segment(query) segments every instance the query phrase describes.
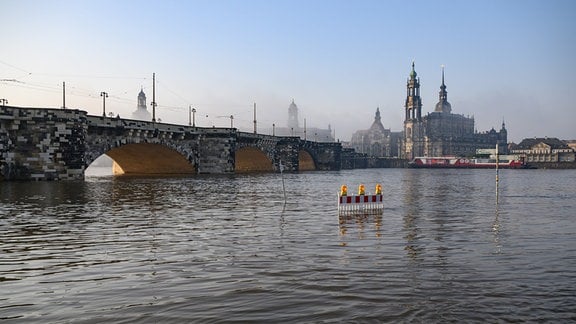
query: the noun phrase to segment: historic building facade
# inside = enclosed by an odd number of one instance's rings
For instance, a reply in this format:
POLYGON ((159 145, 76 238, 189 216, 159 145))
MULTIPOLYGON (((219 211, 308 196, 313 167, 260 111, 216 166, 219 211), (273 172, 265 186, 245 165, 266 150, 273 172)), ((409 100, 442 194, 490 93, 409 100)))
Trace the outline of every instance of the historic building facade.
POLYGON ((420 156, 473 156, 477 149, 494 148, 498 144, 501 153, 506 153, 507 131, 503 121, 502 128, 498 132, 493 129, 482 133, 475 133, 474 118, 452 113, 452 108, 447 99, 447 94, 444 76, 444 69, 442 69, 442 81, 439 94, 439 99, 434 111, 422 117, 422 101, 420 95, 420 81, 415 70, 413 62, 407 85, 407 96, 405 102, 405 115, 403 137, 401 148, 401 157, 409 159, 420 156))
POLYGON ((519 155, 528 163, 533 162, 574 162, 576 158, 575 150, 572 148, 565 142, 556 138, 528 138, 523 140, 518 144, 510 148, 511 153, 519 155))
POLYGON ((399 145, 401 133, 397 132, 393 132, 389 129, 385 128, 382 123, 379 108, 377 108, 375 115, 374 121, 369 129, 356 131, 352 136, 350 143, 350 147, 354 148, 355 152, 367 154, 368 156, 379 157, 386 157, 399 156, 399 145))

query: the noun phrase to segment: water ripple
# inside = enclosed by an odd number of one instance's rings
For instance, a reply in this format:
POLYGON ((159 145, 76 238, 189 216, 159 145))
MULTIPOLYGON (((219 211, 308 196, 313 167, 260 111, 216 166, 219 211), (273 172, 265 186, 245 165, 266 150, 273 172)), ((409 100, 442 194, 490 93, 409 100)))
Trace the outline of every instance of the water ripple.
POLYGON ((437 170, 375 169, 332 172, 285 174, 287 200, 285 204, 280 175, 254 175, 176 178, 88 178, 86 182, 60 183, 0 183, 0 319, 19 322, 84 323, 277 322, 298 323, 375 322, 576 322, 576 276, 572 270, 576 262, 575 173, 555 170, 540 172, 502 170, 498 206, 491 170, 437 170), (381 214, 337 216, 335 200, 340 184, 373 186, 377 181, 384 185, 385 207, 381 214))

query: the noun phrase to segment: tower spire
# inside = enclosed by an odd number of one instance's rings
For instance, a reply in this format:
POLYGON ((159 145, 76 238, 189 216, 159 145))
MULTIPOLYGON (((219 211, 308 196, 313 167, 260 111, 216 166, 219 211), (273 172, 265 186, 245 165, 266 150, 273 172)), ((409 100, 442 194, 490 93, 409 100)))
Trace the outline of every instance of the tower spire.
POLYGON ((444 70, 445 66, 441 64, 441 84, 439 94, 439 101, 436 105, 435 110, 437 112, 451 113, 451 106, 449 102, 447 100, 447 94, 445 82, 445 75, 444 70))
POLYGON ((417 73, 415 71, 415 62, 413 59, 412 64, 412 69, 410 73, 410 79, 415 79, 417 75, 417 73))

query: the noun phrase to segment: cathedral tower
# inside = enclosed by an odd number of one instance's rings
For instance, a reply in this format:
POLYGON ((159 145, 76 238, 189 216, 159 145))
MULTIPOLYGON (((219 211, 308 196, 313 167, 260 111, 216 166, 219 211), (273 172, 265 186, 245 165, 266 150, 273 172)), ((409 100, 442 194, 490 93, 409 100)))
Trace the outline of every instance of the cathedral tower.
POLYGON ((407 95, 405 103, 404 139, 403 152, 403 157, 407 159, 412 159, 415 157, 423 155, 423 143, 424 139, 421 110, 422 112, 422 104, 420 96, 420 81, 415 70, 415 65, 412 61, 412 69, 407 84, 407 95))
POLYGON ((417 78, 417 74, 415 71, 415 65, 412 61, 412 69, 410 73, 410 77, 407 82, 407 96, 405 104, 405 109, 406 115, 405 120, 421 120, 421 115, 422 105, 420 95, 420 87, 419 78, 417 78))

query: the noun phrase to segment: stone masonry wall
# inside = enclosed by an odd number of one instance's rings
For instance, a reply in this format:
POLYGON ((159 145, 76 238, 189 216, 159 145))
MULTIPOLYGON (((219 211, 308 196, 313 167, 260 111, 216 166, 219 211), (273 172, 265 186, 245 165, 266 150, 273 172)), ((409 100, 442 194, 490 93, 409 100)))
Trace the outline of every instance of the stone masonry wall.
POLYGON ((199 139, 198 156, 199 156, 198 161, 197 172, 203 174, 212 174, 233 173, 235 169, 233 155, 234 145, 236 141, 236 137, 231 134, 219 133, 216 132, 212 133, 207 132, 200 135, 199 139))
POLYGON ((299 171, 299 161, 298 156, 300 141, 297 137, 291 137, 289 138, 284 138, 283 140, 279 141, 276 147, 276 157, 274 161, 275 169, 279 171, 280 169, 280 163, 282 163, 283 169, 285 171, 299 171))
POLYGON ((0 110, 0 170, 1 178, 5 180, 71 180, 84 179, 84 140, 86 132, 86 112, 75 110, 22 108, 3 106, 0 110))

